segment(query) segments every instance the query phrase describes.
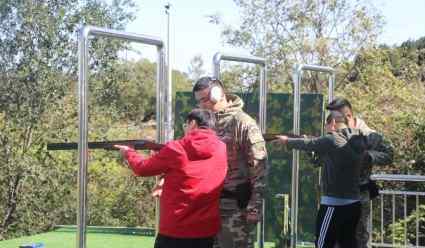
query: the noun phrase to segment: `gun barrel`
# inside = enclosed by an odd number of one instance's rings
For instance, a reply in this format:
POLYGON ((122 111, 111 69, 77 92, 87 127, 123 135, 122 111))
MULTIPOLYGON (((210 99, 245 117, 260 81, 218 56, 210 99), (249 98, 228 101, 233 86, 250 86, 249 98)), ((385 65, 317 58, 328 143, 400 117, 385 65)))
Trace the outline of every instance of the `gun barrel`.
MULTIPOLYGON (((125 145, 134 147, 134 149, 139 150, 160 150, 164 145, 156 143, 152 141, 146 140, 120 140, 116 141, 108 141, 88 142, 88 148, 91 149, 119 150, 115 148, 114 145, 125 145)), ((74 150, 78 149, 78 143, 74 142, 69 143, 51 143, 47 144, 47 150, 74 150)))
POLYGON ((302 135, 297 135, 290 133, 266 133, 262 135, 264 136, 263 137, 266 142, 270 142, 274 140, 278 139, 277 136, 287 136, 291 138, 303 138, 306 136, 302 135))

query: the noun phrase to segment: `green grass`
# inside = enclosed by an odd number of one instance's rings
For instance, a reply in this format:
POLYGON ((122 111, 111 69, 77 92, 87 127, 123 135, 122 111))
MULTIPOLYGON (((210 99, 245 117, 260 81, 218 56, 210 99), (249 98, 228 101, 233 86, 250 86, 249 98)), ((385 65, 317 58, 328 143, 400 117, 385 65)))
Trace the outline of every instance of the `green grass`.
MULTIPOLYGON (((113 247, 116 248, 148 248, 153 247, 154 241, 154 237, 139 236, 133 235, 111 234, 91 233, 87 233, 87 248, 109 248, 113 247)), ((41 234, 3 241, 0 241, 0 248, 17 248, 21 245, 31 243, 42 242, 46 248, 76 248, 76 234, 71 232, 56 232, 54 231, 41 234)))
MULTIPOLYGON (((108 233, 89 233, 87 235, 87 248, 92 248, 153 248, 155 238, 146 236, 108 233)), ((54 231, 31 236, 23 237, 15 239, 3 241, 0 241, 0 248, 18 248, 20 245, 40 242, 44 244, 45 248, 76 248, 76 232, 62 231, 54 231)), ((265 248, 275 248, 274 243, 266 242, 265 244, 265 248)), ((310 246, 297 246, 300 247, 312 247, 310 246)))

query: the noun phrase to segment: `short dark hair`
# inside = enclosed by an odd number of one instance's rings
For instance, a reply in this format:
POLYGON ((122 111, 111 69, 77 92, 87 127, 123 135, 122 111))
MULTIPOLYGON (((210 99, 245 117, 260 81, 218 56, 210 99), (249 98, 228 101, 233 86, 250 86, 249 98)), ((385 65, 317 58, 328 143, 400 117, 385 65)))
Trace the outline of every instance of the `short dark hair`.
POLYGON ((333 110, 332 112, 331 110, 326 119, 326 123, 329 124, 333 121, 331 120, 335 120, 336 123, 343 123, 347 125, 348 125, 348 119, 345 117, 346 116, 338 111, 333 110))
POLYGON ((214 129, 216 120, 215 115, 212 111, 209 110, 196 108, 197 109, 194 109, 188 114, 186 118, 186 122, 189 122, 193 120, 195 121, 199 128, 208 129, 214 129))
POLYGON ((348 107, 351 111, 352 110, 352 106, 350 102, 347 99, 343 98, 336 98, 330 102, 326 107, 326 109, 331 110, 338 110, 344 107, 348 107))
POLYGON ((213 77, 205 76, 206 77, 202 77, 197 80, 193 87, 192 93, 194 94, 195 92, 203 90, 207 88, 209 88, 216 85, 222 88, 224 92, 225 89, 223 83, 218 79, 213 77))

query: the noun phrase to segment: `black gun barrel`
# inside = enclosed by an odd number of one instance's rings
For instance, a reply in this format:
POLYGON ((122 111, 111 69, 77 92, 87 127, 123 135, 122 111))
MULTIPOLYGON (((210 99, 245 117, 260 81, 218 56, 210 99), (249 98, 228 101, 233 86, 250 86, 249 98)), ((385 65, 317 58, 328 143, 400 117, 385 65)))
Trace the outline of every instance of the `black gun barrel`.
MULTIPOLYGON (((152 141, 148 140, 118 140, 116 141, 104 141, 88 142, 88 148, 91 149, 119 150, 115 148, 114 145, 124 145, 133 147, 137 150, 160 150, 164 145, 156 143, 152 141)), ((74 150, 78 149, 78 143, 74 142, 69 143, 51 143, 47 144, 47 150, 74 150)))
POLYGON ((267 133, 263 134, 263 137, 266 142, 270 142, 278 139, 277 136, 287 136, 291 138, 303 138, 306 136, 302 135, 297 135, 290 133, 267 133))

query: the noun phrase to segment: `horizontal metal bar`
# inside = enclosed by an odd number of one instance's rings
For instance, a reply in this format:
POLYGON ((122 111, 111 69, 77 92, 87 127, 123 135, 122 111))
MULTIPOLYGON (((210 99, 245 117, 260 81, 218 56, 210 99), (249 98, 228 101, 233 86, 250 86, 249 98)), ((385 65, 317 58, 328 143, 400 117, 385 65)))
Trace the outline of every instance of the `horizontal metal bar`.
POLYGON ((404 246, 406 245, 400 245, 380 243, 371 243, 371 246, 374 247, 383 247, 400 248, 425 248, 425 246, 420 246, 410 245, 404 246))
POLYGON ((162 40, 158 37, 151 36, 138 34, 108 29, 106 28, 102 28, 91 26, 85 26, 83 30, 83 34, 85 38, 87 38, 91 35, 102 36, 121 39, 152 45, 159 47, 163 47, 164 45, 162 40))
POLYGON ((297 66, 296 70, 300 71, 307 70, 311 71, 322 72, 331 73, 331 74, 335 73, 335 71, 332 67, 324 66, 314 65, 302 64, 298 64, 295 66, 297 66))
POLYGON ((397 195, 410 195, 425 196, 425 192, 421 192, 407 191, 400 191, 384 190, 380 190, 379 192, 380 194, 397 195))
POLYGON ((425 176, 415 175, 406 175, 388 174, 375 174, 370 177, 372 180, 387 181, 396 181, 421 182, 425 182, 425 176))
POLYGON ((238 62, 242 62, 255 64, 259 64, 265 66, 266 61, 265 60, 265 59, 260 57, 249 55, 232 54, 228 53, 219 53, 219 52, 214 55, 213 60, 214 64, 218 64, 222 60, 238 62))

